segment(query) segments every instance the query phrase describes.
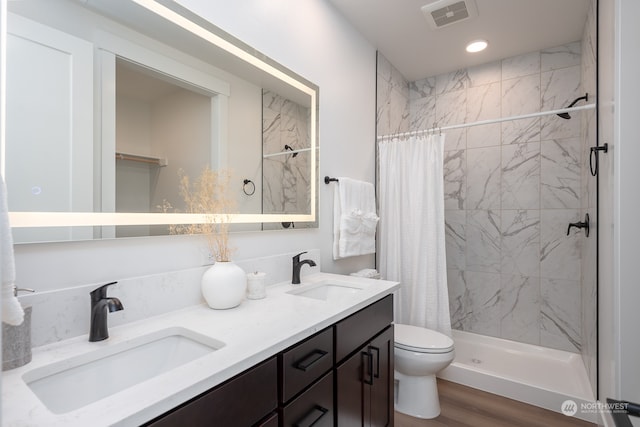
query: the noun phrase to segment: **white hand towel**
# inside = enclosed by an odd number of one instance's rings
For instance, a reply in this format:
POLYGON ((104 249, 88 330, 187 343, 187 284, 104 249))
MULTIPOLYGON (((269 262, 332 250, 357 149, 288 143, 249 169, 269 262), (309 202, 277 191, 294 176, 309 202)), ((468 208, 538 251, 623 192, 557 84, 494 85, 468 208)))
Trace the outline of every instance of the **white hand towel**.
POLYGON ((6 189, 2 176, 0 176, 0 277, 1 281, 0 286, 0 299, 2 302, 2 321, 11 325, 19 325, 23 322, 24 316, 24 312, 18 300, 14 295, 15 269, 13 247, 13 241, 9 222, 6 189))
POLYGON ((353 256, 375 253, 375 235, 378 219, 376 211, 374 186, 370 183, 359 181, 344 177, 339 177, 334 196, 334 240, 333 253, 334 259, 338 259, 353 256))

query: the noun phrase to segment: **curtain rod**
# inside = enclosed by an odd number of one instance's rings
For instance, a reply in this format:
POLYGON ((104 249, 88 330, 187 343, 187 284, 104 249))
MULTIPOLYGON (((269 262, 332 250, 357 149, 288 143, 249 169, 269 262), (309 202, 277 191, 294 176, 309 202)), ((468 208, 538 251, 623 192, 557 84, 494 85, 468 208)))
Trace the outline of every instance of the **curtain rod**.
POLYGON ((269 154, 265 154, 264 153, 263 158, 267 158, 277 156, 288 154, 295 154, 303 152, 311 151, 311 150, 310 146, 309 148, 305 148, 294 150, 287 150, 279 152, 277 152, 269 154))
POLYGON ((432 132, 441 132, 447 130, 458 129, 482 125, 491 124, 522 119, 533 118, 561 113, 585 110, 589 110, 595 108, 596 104, 594 103, 577 107, 567 108, 521 115, 494 119, 483 120, 469 123, 446 126, 414 131, 378 136, 377 139, 384 139, 396 137, 402 137, 412 135, 417 135, 432 132))

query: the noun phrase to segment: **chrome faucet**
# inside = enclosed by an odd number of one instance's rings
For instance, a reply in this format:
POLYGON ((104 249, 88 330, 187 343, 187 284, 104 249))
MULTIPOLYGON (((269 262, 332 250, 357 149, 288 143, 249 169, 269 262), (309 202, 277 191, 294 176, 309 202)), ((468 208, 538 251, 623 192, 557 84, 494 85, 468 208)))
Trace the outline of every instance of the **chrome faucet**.
POLYGON ((107 323, 107 313, 106 308, 110 312, 123 310, 123 306, 119 299, 114 297, 107 297, 107 287, 118 282, 111 282, 97 288, 90 292, 91 302, 91 317, 89 342, 102 341, 109 337, 107 323))
POLYGON ((309 259, 300 261, 300 256, 308 252, 302 252, 292 258, 293 263, 292 270, 292 284, 300 284, 300 272, 303 265, 307 264, 311 267, 315 267, 316 263, 312 260, 309 259))

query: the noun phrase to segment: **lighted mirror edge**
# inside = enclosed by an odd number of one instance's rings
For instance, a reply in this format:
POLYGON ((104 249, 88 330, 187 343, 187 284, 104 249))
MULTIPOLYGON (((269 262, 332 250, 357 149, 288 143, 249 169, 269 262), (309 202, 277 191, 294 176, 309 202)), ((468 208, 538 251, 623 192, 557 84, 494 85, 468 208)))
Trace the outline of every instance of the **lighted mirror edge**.
POLYGON ((230 53, 250 64, 270 74, 276 76, 287 83, 311 96, 315 95, 315 88, 309 86, 291 77, 291 76, 242 48, 235 45, 216 34, 181 15, 154 0, 131 0, 134 2, 152 12, 172 22, 195 35, 213 44, 230 53))
MULTIPOLYGON (((90 226, 147 225, 203 224, 211 222, 211 215, 203 214, 132 213, 60 212, 9 212, 9 220, 12 228, 28 228, 90 226)), ((311 99, 311 139, 309 149, 311 153, 311 165, 316 165, 317 159, 318 99, 317 86, 296 74, 297 80, 290 76, 277 65, 269 64, 269 58, 261 59, 247 50, 237 46, 209 30, 178 14, 155 0, 131 0, 135 3, 181 26, 187 30, 264 71, 268 72, 309 95, 311 99)), ((316 194, 317 173, 312 171, 310 182, 310 214, 248 214, 214 215, 214 217, 226 217, 225 222, 237 224, 248 223, 315 222, 317 209, 316 194)), ((5 168, 4 159, 4 131, 0 136, 0 174, 4 177, 5 168)), ((0 98, 4 107, 4 91, 1 91, 0 98)), ((244 42, 234 38, 234 42, 244 46, 244 42)), ((6 19, 5 12, 1 18, 6 19)), ((5 42, 5 37, 0 41, 5 42)), ((3 48, 2 53, 7 50, 3 48)))
POLYGON ((156 225, 189 224, 200 224, 225 222, 234 224, 249 223, 305 222, 313 222, 317 219, 315 213, 309 214, 289 214, 285 215, 273 214, 204 214, 128 213, 56 212, 9 212, 9 219, 12 228, 45 227, 96 226, 156 225))

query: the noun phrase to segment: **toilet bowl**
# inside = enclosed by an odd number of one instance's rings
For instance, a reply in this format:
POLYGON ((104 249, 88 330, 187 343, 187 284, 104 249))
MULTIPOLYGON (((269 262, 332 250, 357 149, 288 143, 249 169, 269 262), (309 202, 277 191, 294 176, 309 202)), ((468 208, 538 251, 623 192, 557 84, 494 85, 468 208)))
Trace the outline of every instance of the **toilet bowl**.
POLYGON ((440 408, 436 380, 436 373, 448 366, 453 361, 455 354, 453 340, 444 334, 424 328, 409 325, 395 324, 395 380, 396 384, 395 395, 395 410, 413 417, 428 419, 437 417, 440 413, 440 408))

